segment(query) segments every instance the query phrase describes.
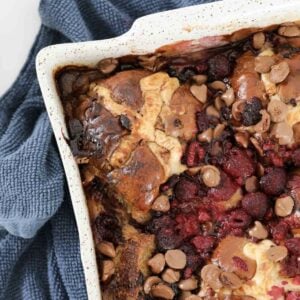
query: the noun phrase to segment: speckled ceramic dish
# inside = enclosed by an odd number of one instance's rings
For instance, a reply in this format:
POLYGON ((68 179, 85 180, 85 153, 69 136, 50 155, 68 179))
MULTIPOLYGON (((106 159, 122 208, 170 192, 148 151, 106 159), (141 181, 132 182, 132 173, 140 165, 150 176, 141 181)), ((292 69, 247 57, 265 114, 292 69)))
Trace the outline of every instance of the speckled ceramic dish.
POLYGON ((229 34, 243 28, 258 27, 263 27, 274 24, 278 24, 289 21, 296 21, 300 19, 300 0, 254 0, 248 1, 228 0, 180 9, 147 16, 136 20, 129 32, 117 38, 105 40, 81 43, 55 45, 42 49, 36 58, 36 68, 43 96, 59 149, 66 173, 76 219, 79 233, 82 263, 84 268, 87 290, 89 299, 100 299, 101 295, 94 247, 88 212, 77 164, 65 139, 68 135, 65 122, 63 109, 55 85, 54 74, 57 69, 66 65, 93 65, 101 59, 109 57, 118 57, 130 54, 145 54, 153 52, 158 48, 165 45, 181 41, 188 41, 188 46, 201 48, 204 37, 229 34))

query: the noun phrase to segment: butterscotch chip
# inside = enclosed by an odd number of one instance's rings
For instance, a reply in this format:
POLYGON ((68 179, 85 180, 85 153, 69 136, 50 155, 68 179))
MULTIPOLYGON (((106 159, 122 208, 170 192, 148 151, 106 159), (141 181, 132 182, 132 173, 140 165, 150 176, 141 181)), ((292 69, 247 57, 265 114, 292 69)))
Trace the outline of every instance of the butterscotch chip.
POLYGON ((203 142, 208 142, 208 143, 212 140, 213 136, 213 130, 212 128, 208 128, 208 129, 201 133, 197 135, 197 137, 198 141, 203 142))
POLYGON ((159 253, 154 256, 148 261, 148 265, 151 269, 153 273, 157 274, 161 272, 164 268, 165 264, 165 258, 163 254, 161 253, 159 253))
POLYGON ((229 288, 232 289, 237 289, 242 286, 243 283, 241 279, 235 274, 231 272, 222 272, 220 275, 220 280, 224 286, 229 288))
POLYGON ((157 284, 159 285, 154 285, 151 290, 151 295, 154 297, 156 297, 164 299, 173 299, 175 295, 174 291, 169 286, 162 284, 157 284))
POLYGON ((206 103, 207 99, 207 86, 204 84, 200 85, 192 85, 190 88, 190 90, 194 97, 202 103, 206 103))
POLYGON ((268 105, 267 110, 269 113, 272 121, 276 123, 284 121, 288 110, 288 106, 283 102, 281 100, 272 98, 268 105))
POLYGON ((237 133, 236 133, 234 137, 235 137, 236 142, 240 145, 245 148, 247 148, 249 144, 249 134, 246 132, 239 132, 237 133))
POLYGON ((210 82, 209 87, 210 87, 215 90, 219 90, 224 91, 226 90, 226 86, 224 82, 220 81, 215 81, 211 83, 210 82))
POLYGON ((267 257, 271 260, 277 262, 282 260, 288 255, 288 251, 286 247, 282 246, 273 246, 275 247, 271 247, 266 253, 267 257))
POLYGON ((268 131, 270 127, 271 121, 270 115, 268 114, 266 110, 261 110, 260 112, 262 116, 261 120, 253 127, 256 132, 259 133, 263 133, 268 131))
POLYGON ((220 113, 218 112, 214 106, 210 105, 211 106, 208 106, 206 110, 206 114, 212 116, 219 118, 220 117, 220 113))
POLYGON ((281 197, 276 199, 275 206, 275 213, 276 215, 281 217, 285 217, 291 214, 292 211, 294 206, 294 201, 292 197, 290 196, 284 196, 286 197, 281 197))
POLYGON ((203 267, 200 274, 203 281, 210 286, 213 290, 217 290, 221 288, 223 285, 219 278, 220 275, 222 271, 221 270, 219 267, 213 264, 208 264, 203 267))
POLYGON ((169 268, 165 270, 162 275, 162 279, 166 282, 171 284, 176 282, 179 281, 180 277, 180 275, 179 271, 176 271, 172 269, 169 268))
POLYGON ((201 74, 199 75, 195 75, 191 78, 199 85, 200 85, 206 82, 207 80, 207 75, 203 75, 201 74))
POLYGON ((241 116, 245 106, 245 101, 241 100, 237 100, 239 101, 235 101, 232 105, 232 115, 235 120, 239 121, 241 120, 241 116))
POLYGON ((269 56, 257 56, 255 59, 255 71, 259 73, 266 73, 270 72, 271 68, 275 63, 275 59, 273 57, 269 56))
POLYGON ((224 125, 226 124, 218 124, 215 128, 213 133, 213 137, 216 138, 220 137, 224 130, 226 126, 224 125))
POLYGON ((170 210, 170 204, 168 196, 164 195, 162 195, 155 199, 155 200, 153 204, 152 205, 152 210, 157 211, 166 212, 170 210))
POLYGON ((255 223, 254 227, 249 230, 249 235, 258 239, 266 239, 268 236, 268 232, 261 222, 257 221, 255 221, 255 223))
POLYGON ((145 281, 144 286, 144 290, 145 294, 149 294, 151 290, 152 286, 153 286, 161 282, 161 279, 157 276, 152 276, 148 277, 145 281))
POLYGON ((198 286, 198 282, 195 278, 191 277, 191 278, 181 280, 178 284, 178 287, 182 290, 188 291, 196 289, 198 286))
POLYGON ((253 47, 256 49, 261 49, 263 46, 265 42, 265 34, 262 32, 258 32, 253 35, 253 47))
POLYGON ((253 192, 257 191, 257 190, 259 186, 258 180, 256 176, 252 176, 248 178, 247 178, 245 182, 245 188, 247 192, 253 192))
POLYGON ((113 261, 109 260, 105 260, 102 262, 101 275, 101 281, 105 282, 106 281, 114 274, 115 270, 115 269, 113 261))
POLYGON ((221 97, 221 99, 225 101, 226 106, 231 106, 235 99, 234 91, 233 88, 229 88, 221 97))
POLYGON ((270 73, 270 81, 276 84, 279 83, 283 82, 287 77, 290 71, 290 69, 288 63, 285 61, 283 61, 273 66, 272 67, 270 73))
POLYGON ((300 30, 297 26, 293 25, 295 26, 282 26, 278 29, 278 33, 283 36, 290 37, 295 37, 300 36, 300 30))
POLYGON ((209 187, 215 187, 219 185, 221 179, 220 172, 217 167, 216 167, 212 165, 207 165, 203 167, 201 171, 202 175, 202 179, 205 185, 209 187))
POLYGON ((186 256, 184 252, 180 250, 176 249, 177 250, 168 250, 165 254, 165 260, 168 266, 174 269, 182 269, 185 267, 186 263, 186 256))
POLYGON ((111 258, 115 257, 116 255, 115 247, 114 246, 111 242, 103 241, 104 242, 100 242, 97 246, 98 251, 102 254, 111 258))

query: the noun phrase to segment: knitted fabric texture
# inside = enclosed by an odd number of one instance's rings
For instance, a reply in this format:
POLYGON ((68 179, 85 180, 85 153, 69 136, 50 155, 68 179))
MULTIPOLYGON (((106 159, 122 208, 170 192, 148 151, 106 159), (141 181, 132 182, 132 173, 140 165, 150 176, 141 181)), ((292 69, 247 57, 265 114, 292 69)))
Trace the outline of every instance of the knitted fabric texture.
POLYGON ((84 277, 80 258, 78 234, 66 185, 62 166, 38 84, 35 71, 35 56, 41 48, 56 43, 94 40, 117 36, 127 31, 135 19, 146 14, 212 1, 182 0, 71 0, 41 0, 40 7, 42 25, 27 61, 14 84, 0 100, 0 259, 0 299, 18 300, 23 299, 87 299, 84 277))

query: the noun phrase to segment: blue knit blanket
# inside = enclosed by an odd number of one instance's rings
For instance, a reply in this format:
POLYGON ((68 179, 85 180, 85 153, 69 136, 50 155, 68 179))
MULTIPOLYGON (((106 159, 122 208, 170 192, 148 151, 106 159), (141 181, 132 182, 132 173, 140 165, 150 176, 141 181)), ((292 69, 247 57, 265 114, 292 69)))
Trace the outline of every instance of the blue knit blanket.
POLYGON ((42 23, 38 36, 29 54, 28 59, 15 83, 0 100, 0 299, 14 300, 27 299, 87 299, 82 265, 80 259, 78 235, 62 167, 35 73, 35 56, 40 49, 51 44, 66 42, 75 42, 101 39, 119 35, 128 30, 135 19, 146 14, 210 1, 198 0, 42 0, 40 4, 40 12, 42 23))

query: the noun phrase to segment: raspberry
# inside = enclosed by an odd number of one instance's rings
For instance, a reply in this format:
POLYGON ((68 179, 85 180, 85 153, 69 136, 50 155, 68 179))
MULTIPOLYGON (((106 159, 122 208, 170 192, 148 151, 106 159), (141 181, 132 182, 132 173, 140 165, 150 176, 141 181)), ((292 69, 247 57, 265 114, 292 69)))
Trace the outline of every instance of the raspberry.
POLYGON ((178 233, 176 233, 174 229, 170 228, 165 228, 157 232, 156 239, 157 245, 159 250, 162 251, 177 248, 180 246, 183 240, 182 239, 178 233))
POLYGON ((281 263, 281 269, 280 273, 284 276, 290 277, 294 277, 298 275, 300 275, 300 261, 299 261, 297 256, 293 255, 290 255, 284 259, 281 263))
POLYGON ((205 156, 205 151, 203 147, 196 141, 193 141, 188 145, 187 150, 185 154, 186 165, 189 167, 192 167, 200 164, 203 160, 205 156))
POLYGON ((202 253, 203 252, 207 252, 211 251, 214 247, 216 240, 214 237, 210 236, 197 236, 192 239, 191 243, 194 245, 198 252, 202 253))
POLYGON ((197 196, 199 191, 199 185, 195 182, 186 178, 181 178, 175 186, 174 192, 177 199, 183 201, 188 200, 197 196))
POLYGON ((271 299, 273 300, 278 300, 283 299, 284 295, 284 288, 276 286, 272 286, 271 290, 266 293, 273 298, 271 299))
POLYGON ((199 209, 198 214, 198 220, 200 223, 204 223, 210 221, 211 219, 211 217, 207 210, 206 210, 202 208, 203 209, 199 209))
POLYGON ((180 234, 183 238, 187 238, 188 237, 193 236, 199 233, 199 225, 197 216, 193 215, 186 216, 184 215, 177 215, 175 219, 177 223, 176 229, 178 229, 180 233, 180 234))
POLYGON ((278 195, 284 190, 287 178, 286 171, 282 168, 275 167, 271 168, 267 168, 265 171, 265 175, 261 177, 260 184, 261 187, 264 192, 269 195, 278 195))
POLYGON ((266 213, 269 207, 269 203, 268 199, 265 194, 264 194, 260 192, 256 192, 254 193, 250 193, 246 194, 242 200, 242 206, 248 214, 257 219, 262 219, 266 213))
POLYGON ((235 266, 239 269, 244 270, 242 271, 247 272, 248 270, 248 266, 246 262, 241 258, 237 256, 233 256, 232 259, 235 266))
POLYGON ((300 148, 299 148, 294 151, 293 152, 292 156, 292 160, 295 166, 298 167, 300 166, 300 148))
POLYGON ((286 297, 286 300, 300 300, 300 292, 289 292, 286 297))
POLYGON ((220 184, 216 187, 215 188, 211 188, 208 192, 208 198, 213 201, 225 201, 229 200, 231 196, 235 193, 238 188, 238 185, 230 179, 230 178, 226 173, 222 172, 221 173, 221 180, 220 184))
POLYGON ((255 166, 253 161, 248 155, 246 151, 235 147, 231 149, 230 149, 226 155, 225 160, 223 164, 223 170, 228 174, 236 178, 242 177, 240 178, 244 179, 253 175, 253 174, 255 170, 255 166))
POLYGON ((289 233, 290 228, 288 224, 286 222, 282 221, 281 221, 273 227, 271 227, 271 232, 274 240, 277 242, 285 240, 289 233))
POLYGON ((289 252, 297 256, 300 256, 300 238, 290 238, 285 241, 285 244, 286 248, 290 251, 289 252))
POLYGON ((244 210, 240 209, 236 209, 236 210, 231 211, 229 215, 228 216, 227 221, 229 228, 236 228, 247 229, 250 224, 252 220, 251 218, 244 210))

